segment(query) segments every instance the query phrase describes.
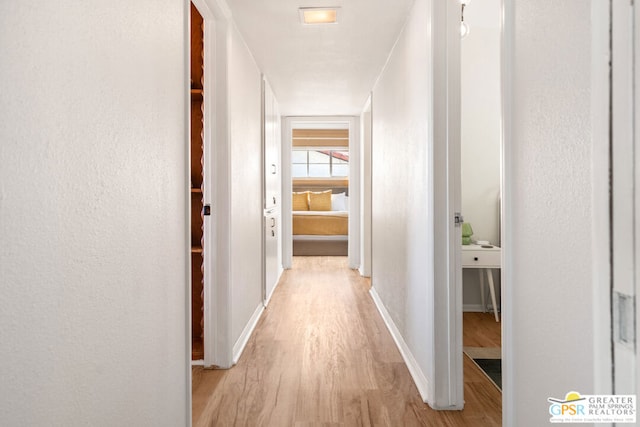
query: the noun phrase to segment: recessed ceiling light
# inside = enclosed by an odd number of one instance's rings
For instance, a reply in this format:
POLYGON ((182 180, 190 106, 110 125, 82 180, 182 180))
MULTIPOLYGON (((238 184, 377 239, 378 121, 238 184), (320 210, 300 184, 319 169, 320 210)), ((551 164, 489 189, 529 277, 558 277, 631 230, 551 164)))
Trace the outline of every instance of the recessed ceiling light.
POLYGON ((304 24, 333 24, 338 22, 338 7, 332 7, 328 8, 300 8, 299 11, 301 22, 304 24))

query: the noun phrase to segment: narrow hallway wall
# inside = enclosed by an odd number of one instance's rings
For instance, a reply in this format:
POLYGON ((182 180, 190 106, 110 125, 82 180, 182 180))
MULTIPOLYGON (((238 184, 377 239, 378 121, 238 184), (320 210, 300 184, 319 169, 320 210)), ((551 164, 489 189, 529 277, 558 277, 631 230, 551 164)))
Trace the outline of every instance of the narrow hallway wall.
MULTIPOLYGON (((430 200, 431 186, 429 162, 433 143, 429 123, 432 111, 430 80, 430 44, 427 31, 429 20, 429 1, 419 0, 415 4, 405 27, 373 92, 372 121, 373 125, 372 178, 372 285, 417 363, 427 381, 431 380, 434 360, 433 335, 433 289, 433 229, 430 200)), ((424 393, 432 394, 432 383, 430 383, 424 393)))
POLYGON ((0 379, 0 411, 3 425, 182 426, 187 425, 187 258, 188 248, 186 219, 187 193, 186 103, 188 83, 185 64, 185 2, 175 0, 34 2, 0 2, 0 205, 0 379))
POLYGON ((514 404, 513 425, 528 427, 546 425, 549 420, 547 397, 561 397, 573 390, 586 394, 593 392, 593 378, 592 223, 592 150, 590 108, 591 78, 591 29, 590 8, 581 0, 562 1, 545 0, 533 2, 517 0, 513 6, 515 21, 512 104, 512 139, 506 142, 510 147, 512 198, 511 229, 513 315, 512 326, 514 355, 513 362, 514 404))
POLYGON ((263 208, 262 197, 261 134, 261 74, 249 50, 238 31, 233 27, 231 38, 229 83, 230 111, 231 191, 231 294, 232 301, 231 320, 232 341, 234 344, 234 361, 242 349, 252 326, 248 323, 256 320, 262 306, 262 253, 261 249, 263 208))

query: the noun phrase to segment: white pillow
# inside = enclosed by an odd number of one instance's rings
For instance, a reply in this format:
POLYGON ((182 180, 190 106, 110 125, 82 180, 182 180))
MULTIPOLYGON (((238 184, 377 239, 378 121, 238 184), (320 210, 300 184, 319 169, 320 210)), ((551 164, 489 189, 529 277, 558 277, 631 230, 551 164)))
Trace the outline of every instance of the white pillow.
POLYGON ((346 197, 345 192, 337 194, 333 194, 331 195, 331 199, 332 211, 343 211, 347 210, 346 207, 346 197))
POLYGON ((345 211, 349 211, 349 197, 345 195, 344 199, 345 209, 344 209, 345 211))

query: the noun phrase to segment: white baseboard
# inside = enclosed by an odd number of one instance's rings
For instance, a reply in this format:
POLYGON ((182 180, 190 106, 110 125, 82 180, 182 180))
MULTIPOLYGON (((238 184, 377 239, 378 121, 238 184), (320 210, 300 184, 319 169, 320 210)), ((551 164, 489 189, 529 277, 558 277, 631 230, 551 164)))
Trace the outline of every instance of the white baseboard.
POLYGON ((263 304, 259 304, 242 332, 240 336, 234 345, 233 350, 233 365, 237 364, 238 361, 244 349, 264 310, 263 304))
POLYGON ((431 395, 429 382, 411 352, 381 300, 375 288, 371 287, 370 294, 380 314, 395 342, 397 347, 401 354, 407 366, 422 399, 424 403, 433 404, 433 400, 431 395))
POLYGON ((267 307, 274 292, 280 283, 284 269, 280 268, 275 286, 273 288, 269 294, 266 298, 264 305, 265 309, 267 307))
POLYGON ((359 273, 360 273, 361 277, 369 278, 371 277, 370 273, 368 276, 365 272, 363 267, 361 265, 358 269, 359 273))

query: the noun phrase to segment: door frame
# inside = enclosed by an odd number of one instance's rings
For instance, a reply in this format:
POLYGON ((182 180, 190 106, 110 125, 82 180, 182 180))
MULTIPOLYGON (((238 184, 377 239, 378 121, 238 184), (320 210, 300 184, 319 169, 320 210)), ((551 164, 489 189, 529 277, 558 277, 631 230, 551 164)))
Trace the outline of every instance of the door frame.
POLYGON ((610 298, 612 329, 611 343, 612 349, 612 392, 618 395, 636 394, 638 387, 638 369, 635 376, 627 375, 638 365, 637 336, 637 323, 638 268, 640 264, 640 255, 637 247, 638 241, 638 160, 637 127, 639 116, 636 89, 638 78, 638 6, 633 2, 611 1, 611 50, 610 54, 611 70, 611 84, 610 88, 611 112, 609 117, 611 133, 610 147, 611 205, 611 293, 610 298), (629 327, 634 342, 629 342, 630 337, 621 338, 621 331, 629 327), (630 302, 621 307, 621 297, 630 302))
POLYGON ((594 394, 611 394, 613 388, 612 375, 611 328, 611 303, 610 226, 611 221, 609 208, 610 192, 609 185, 610 163, 610 77, 609 79, 610 67, 608 63, 610 58, 610 2, 591 1, 592 32, 591 37, 592 60, 591 69, 592 77, 591 108, 593 168, 592 172, 593 194, 592 208, 593 216, 593 224, 591 232, 593 237, 593 279, 592 296, 593 300, 594 358, 594 394))
POLYGON ((432 405, 435 409, 450 410, 462 410, 464 405, 463 359, 462 336, 462 276, 461 253, 461 227, 455 224, 455 213, 461 210, 461 176, 460 141, 461 129, 460 34, 461 10, 460 1, 432 2, 432 20, 431 25, 433 84, 433 146, 431 166, 433 223, 434 301, 434 362, 433 367, 434 393, 432 405))
MULTIPOLYGON (((462 307, 462 296, 461 231, 455 224, 455 212, 461 212, 461 174, 460 151, 461 113, 461 84, 460 80, 461 58, 459 26, 461 19, 461 10, 459 2, 435 3, 433 11, 434 57, 434 191, 435 248, 434 255, 436 296, 435 319, 436 347, 435 372, 445 372, 444 378, 435 378, 435 403, 438 409, 462 409, 464 402, 464 387, 462 335, 463 312, 462 307), (441 289, 438 283, 448 283, 447 289, 441 289), (445 166, 437 165, 442 158, 445 166), (437 39, 439 34, 444 34, 444 39, 437 39), (443 259, 439 259, 438 253, 444 253, 443 259), (441 309, 438 300, 445 306, 441 309)), ((512 151, 510 146, 512 119, 512 77, 514 25, 514 3, 506 0, 501 0, 500 57, 500 98, 501 102, 500 133, 500 167, 501 219, 500 223, 501 245, 501 309, 503 389, 502 398, 503 424, 513 425, 514 392, 513 371, 514 338, 512 328, 513 310, 511 245, 513 240, 512 215, 513 190, 511 185, 512 171, 512 151)))
POLYGON ((361 220, 360 229, 360 264, 359 271, 362 277, 371 277, 372 271, 372 196, 372 144, 373 140, 372 129, 372 104, 373 94, 370 93, 364 106, 360 118, 360 139, 361 175, 360 216, 361 220))
POLYGON ((515 425, 515 400, 514 396, 515 388, 513 369, 514 365, 514 336, 512 320, 514 316, 512 287, 513 279, 512 264, 513 254, 511 249, 514 234, 512 216, 512 202, 514 195, 512 180, 514 173, 512 169, 512 160, 513 152, 510 144, 512 140, 513 74, 512 65, 515 57, 513 43, 515 35, 515 5, 511 1, 501 0, 502 19, 500 33, 501 57, 500 61, 501 97, 501 163, 501 204, 500 208, 501 220, 500 228, 501 242, 501 288, 502 368, 502 417, 504 425, 515 425))
MULTIPOLYGON (((230 161, 228 103, 228 52, 231 35, 231 14, 225 5, 214 0, 191 0, 203 17, 204 21, 204 42, 207 47, 204 52, 205 82, 203 97, 205 107, 204 122, 204 162, 205 182, 203 195, 205 204, 211 204, 211 215, 205 218, 203 257, 204 269, 204 365, 208 367, 227 368, 233 366, 230 313, 231 300, 230 277, 230 178, 229 169, 230 161)), ((188 323, 191 319, 192 308, 189 302, 188 323)))
POLYGON ((292 211, 292 201, 290 195, 292 191, 291 157, 292 147, 292 130, 306 126, 322 127, 327 128, 333 125, 347 125, 349 130, 349 203, 348 242, 348 264, 351 269, 356 269, 360 267, 360 194, 361 187, 360 180, 360 129, 359 116, 290 116, 282 118, 282 152, 281 157, 282 195, 281 199, 282 209, 281 214, 282 236, 282 264, 284 269, 291 269, 293 256, 292 211))

